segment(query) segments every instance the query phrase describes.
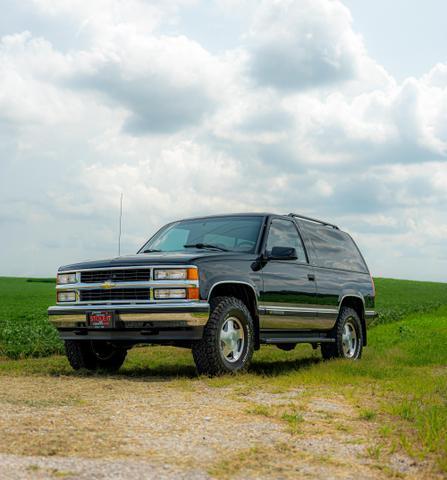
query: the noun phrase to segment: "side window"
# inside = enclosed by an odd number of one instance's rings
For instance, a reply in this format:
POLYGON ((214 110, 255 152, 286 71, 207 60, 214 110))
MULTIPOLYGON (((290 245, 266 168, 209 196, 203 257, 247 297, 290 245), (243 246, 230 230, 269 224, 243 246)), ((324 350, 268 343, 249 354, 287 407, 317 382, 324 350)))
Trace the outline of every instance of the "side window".
POLYGON ((267 254, 271 253, 272 247, 293 247, 296 251, 299 262, 306 262, 306 257, 303 244, 296 228, 292 221, 277 219, 273 219, 270 226, 266 248, 267 254))
POLYGON ((333 268, 362 272, 367 272, 366 266, 356 246, 350 236, 343 232, 330 228, 317 225, 307 225, 302 228, 304 228, 313 245, 316 256, 314 260, 315 264, 322 267, 333 268))

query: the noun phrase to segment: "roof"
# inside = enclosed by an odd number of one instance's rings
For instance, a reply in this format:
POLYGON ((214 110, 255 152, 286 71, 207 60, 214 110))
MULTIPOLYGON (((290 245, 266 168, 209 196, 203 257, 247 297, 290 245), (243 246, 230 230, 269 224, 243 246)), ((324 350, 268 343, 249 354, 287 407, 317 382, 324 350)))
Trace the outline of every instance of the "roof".
POLYGON ((204 216, 194 217, 177 220, 178 221, 185 221, 206 219, 224 217, 251 217, 255 216, 259 217, 276 216, 287 218, 288 217, 298 218, 298 219, 320 224, 324 226, 331 227, 335 229, 339 229, 339 227, 331 223, 325 221, 302 215, 293 213, 285 214, 281 214, 269 212, 244 212, 242 213, 231 213, 208 215, 204 216))
POLYGON ((195 217, 185 218, 177 220, 178 221, 207 219, 211 218, 228 217, 251 217, 255 216, 264 217, 272 215, 279 215, 275 213, 259 212, 244 212, 242 213, 233 213, 217 214, 201 216, 195 217))

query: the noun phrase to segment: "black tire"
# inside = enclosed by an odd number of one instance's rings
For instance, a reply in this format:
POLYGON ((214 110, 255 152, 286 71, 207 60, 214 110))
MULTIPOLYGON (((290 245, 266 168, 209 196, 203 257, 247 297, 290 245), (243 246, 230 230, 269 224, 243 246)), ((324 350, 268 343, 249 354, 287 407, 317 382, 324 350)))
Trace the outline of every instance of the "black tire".
POLYGON ((358 314, 354 309, 347 307, 342 307, 334 329, 335 343, 321 343, 321 350, 322 356, 326 361, 335 358, 343 358, 352 360, 356 360, 361 358, 363 347, 363 332, 360 319, 358 314), (345 328, 348 328, 352 333, 351 337, 355 339, 355 347, 352 346, 352 338, 350 343, 351 347, 349 350, 344 345, 344 338, 345 328))
POLYGON ((71 366, 74 370, 85 369, 94 370, 96 367, 96 360, 94 355, 89 341, 65 340, 65 350, 67 358, 71 366))
POLYGON ((192 349, 193 357, 199 374, 213 376, 222 374, 239 372, 247 369, 250 363, 253 354, 254 346, 254 332, 253 321, 250 313, 245 304, 239 299, 232 297, 217 297, 212 301, 210 317, 204 329, 203 338, 199 341, 194 343, 192 349), (241 350, 240 355, 236 360, 226 358, 221 347, 222 342, 221 337, 221 333, 227 321, 232 318, 237 320, 238 328, 243 330, 244 340, 240 345, 241 350))
POLYGON ((96 370, 106 370, 112 372, 116 371, 122 366, 127 354, 127 350, 123 348, 119 348, 105 341, 87 341, 65 340, 65 349, 68 360, 73 369, 77 370, 81 369, 96 370))

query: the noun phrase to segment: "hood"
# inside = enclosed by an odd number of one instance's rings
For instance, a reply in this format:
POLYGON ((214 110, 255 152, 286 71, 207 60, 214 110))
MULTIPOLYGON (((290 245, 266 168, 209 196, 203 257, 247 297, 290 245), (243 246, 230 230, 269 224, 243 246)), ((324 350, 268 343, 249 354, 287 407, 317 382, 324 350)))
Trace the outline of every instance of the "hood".
POLYGON ((59 272, 84 269, 107 268, 133 266, 137 266, 168 265, 194 264, 195 260, 203 258, 230 256, 236 255, 235 253, 225 252, 198 250, 191 249, 191 251, 179 252, 155 252, 143 254, 129 255, 106 259, 98 260, 92 260, 63 266, 59 268, 59 272))

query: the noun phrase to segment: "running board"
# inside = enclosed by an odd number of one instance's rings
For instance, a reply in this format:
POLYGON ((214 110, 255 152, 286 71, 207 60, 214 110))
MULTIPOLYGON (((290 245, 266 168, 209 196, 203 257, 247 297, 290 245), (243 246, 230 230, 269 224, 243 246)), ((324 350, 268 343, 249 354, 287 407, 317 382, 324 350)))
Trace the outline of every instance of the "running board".
POLYGON ((318 343, 335 343, 335 339, 329 337, 324 334, 320 335, 302 333, 298 334, 295 332, 283 332, 274 331, 270 332, 260 332, 260 343, 267 344, 283 344, 288 343, 292 344, 305 343, 309 343, 313 344, 318 343))

